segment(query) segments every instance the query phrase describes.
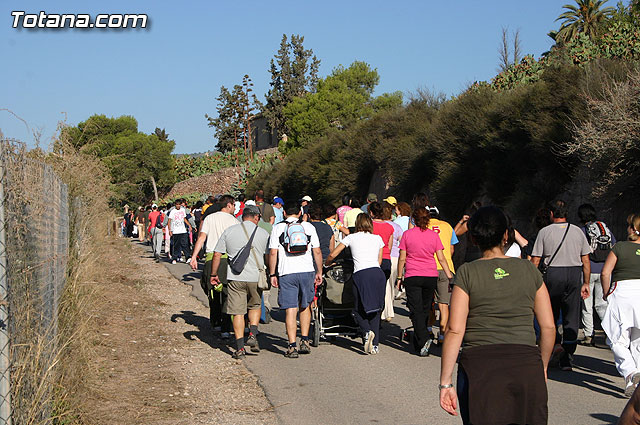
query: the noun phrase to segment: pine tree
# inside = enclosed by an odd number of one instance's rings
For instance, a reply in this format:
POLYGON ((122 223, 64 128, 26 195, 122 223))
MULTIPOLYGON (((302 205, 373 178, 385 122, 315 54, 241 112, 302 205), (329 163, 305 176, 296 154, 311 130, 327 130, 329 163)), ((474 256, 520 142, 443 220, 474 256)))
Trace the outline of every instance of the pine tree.
POLYGON ((270 63, 271 87, 266 96, 266 105, 263 112, 267 119, 269 128, 276 131, 279 137, 288 133, 283 112, 284 107, 296 98, 301 97, 310 92, 315 92, 318 81, 318 70, 320 62, 311 49, 305 49, 303 45, 304 36, 292 35, 290 41, 284 33, 279 50, 270 63))

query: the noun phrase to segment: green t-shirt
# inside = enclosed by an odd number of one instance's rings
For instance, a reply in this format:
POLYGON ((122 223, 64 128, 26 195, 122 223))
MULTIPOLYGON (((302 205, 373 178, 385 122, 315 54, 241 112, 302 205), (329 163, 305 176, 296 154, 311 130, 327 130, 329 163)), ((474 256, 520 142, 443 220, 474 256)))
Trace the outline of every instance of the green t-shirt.
POLYGON ((461 265, 455 278, 455 285, 469 295, 469 312, 463 342, 465 346, 474 346, 494 344, 516 344, 535 345, 535 334, 533 324, 535 294, 543 283, 541 274, 529 261, 517 258, 496 258, 488 260, 478 260, 461 265))
POLYGON ((617 259, 613 272, 613 281, 617 282, 625 280, 640 279, 640 245, 629 241, 623 241, 616 243, 612 249, 612 252, 616 255, 617 259))

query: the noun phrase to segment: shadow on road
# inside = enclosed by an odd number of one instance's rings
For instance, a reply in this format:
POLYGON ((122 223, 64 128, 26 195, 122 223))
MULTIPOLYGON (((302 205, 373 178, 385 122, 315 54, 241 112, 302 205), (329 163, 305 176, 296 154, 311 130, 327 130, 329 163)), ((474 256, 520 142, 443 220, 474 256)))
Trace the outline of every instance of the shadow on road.
POLYGON ((622 388, 617 385, 613 380, 602 375, 618 376, 613 362, 596 358, 579 355, 574 355, 574 366, 572 372, 568 372, 550 368, 548 374, 549 379, 578 386, 587 388, 593 391, 620 399, 624 398, 622 388), (594 373, 599 375, 593 375, 589 373, 594 373))
POLYGON ((192 311, 182 311, 171 316, 171 321, 176 323, 178 319, 182 319, 187 324, 196 327, 197 330, 183 332, 183 335, 186 339, 191 340, 197 339, 215 349, 219 349, 225 353, 232 354, 232 353, 228 346, 228 341, 221 338, 213 332, 209 319, 198 315, 192 311))
POLYGON ((198 269, 198 271, 194 271, 189 273, 184 274, 181 280, 184 282, 187 282, 196 280, 200 281, 201 277, 201 273, 198 269))
POLYGON ((590 414, 590 416, 608 425, 613 425, 617 424, 618 420, 618 417, 613 415, 607 414, 590 414))

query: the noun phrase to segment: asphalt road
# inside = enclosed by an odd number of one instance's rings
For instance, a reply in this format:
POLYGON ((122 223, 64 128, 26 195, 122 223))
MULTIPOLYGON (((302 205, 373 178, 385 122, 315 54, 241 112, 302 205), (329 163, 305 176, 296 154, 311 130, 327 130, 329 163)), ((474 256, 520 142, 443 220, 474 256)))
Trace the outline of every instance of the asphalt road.
MULTIPOLYGON (((408 344, 399 340, 400 329, 410 325, 404 299, 395 303, 396 316, 392 322, 383 325, 380 353, 374 357, 363 353, 360 340, 339 337, 332 341, 323 342, 309 354, 296 359, 287 359, 283 355, 287 345, 283 311, 273 310, 271 324, 261 324, 259 340, 262 350, 258 355, 248 354, 244 364, 258 377, 282 424, 345 424, 349 423, 416 424, 459 424, 461 419, 450 416, 439 407, 437 386, 440 366, 439 348, 434 349, 430 357, 422 358, 410 353, 408 344)), ((566 372, 556 369, 549 370, 549 424, 614 424, 626 403, 622 393, 623 379, 618 375, 609 349, 579 346, 576 353, 574 372, 566 372)), ((193 287, 192 294, 208 306, 199 284, 199 272, 193 272, 188 265, 162 262, 176 278, 193 287)), ((271 290, 271 304, 277 307, 277 293, 271 290)))

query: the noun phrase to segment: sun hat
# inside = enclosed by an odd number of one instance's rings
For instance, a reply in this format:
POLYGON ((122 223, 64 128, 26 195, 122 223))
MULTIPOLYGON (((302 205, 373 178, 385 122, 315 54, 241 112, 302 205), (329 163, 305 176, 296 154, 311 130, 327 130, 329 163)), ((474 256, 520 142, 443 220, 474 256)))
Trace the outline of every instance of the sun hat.
POLYGON ((391 205, 394 206, 398 203, 397 202, 396 198, 392 196, 389 196, 382 201, 386 202, 391 205))

